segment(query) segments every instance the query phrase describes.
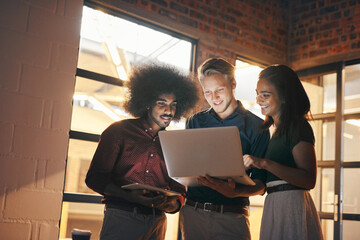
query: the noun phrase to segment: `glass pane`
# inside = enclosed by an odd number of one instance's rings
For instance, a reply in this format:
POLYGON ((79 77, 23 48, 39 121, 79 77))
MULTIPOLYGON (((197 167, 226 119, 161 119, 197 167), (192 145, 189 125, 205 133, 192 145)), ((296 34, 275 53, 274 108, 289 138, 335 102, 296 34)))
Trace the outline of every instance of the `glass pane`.
POLYGON ((71 231, 75 228, 85 230, 90 230, 92 234, 91 235, 91 239, 99 239, 100 232, 102 224, 104 212, 104 204, 73 203, 69 202, 63 202, 62 212, 60 226, 60 236, 59 234, 60 239, 71 239, 71 231))
POLYGON ((359 151, 360 147, 360 119, 349 119, 344 122, 344 160, 345 162, 350 161, 360 161, 359 151))
MULTIPOLYGON (((324 122, 322 125, 322 121, 311 121, 310 123, 313 128, 315 139, 315 143, 316 155, 318 160, 335 160, 335 122, 324 122)), ((345 121, 344 126, 344 161, 360 161, 358 150, 360 147, 360 119, 350 119, 345 121)))
POLYGON ((310 121, 310 124, 313 130, 315 139, 315 146, 316 156, 318 161, 323 160, 322 151, 323 129, 323 121, 319 120, 320 121, 310 121))
POLYGON ((122 110, 122 106, 126 92, 126 88, 114 85, 104 83, 83 78, 77 76, 76 80, 75 91, 73 98, 73 110, 71 124, 71 129, 73 130, 91 133, 99 134, 112 123, 119 120, 129 118, 129 114, 122 110))
MULTIPOLYGON (((237 59, 235 63, 236 70, 235 71, 235 77, 237 84, 235 91, 235 98, 240 100, 246 109, 247 109, 261 118, 264 119, 264 115, 261 114, 261 110, 256 101, 256 87, 260 71, 263 69, 255 65, 250 64, 237 59)), ((250 225, 250 229, 251 235, 253 239, 259 239, 261 220, 263 211, 263 207, 266 194, 262 196, 259 195, 250 197, 250 211, 251 213, 249 217, 250 225)))
POLYGON ((247 109, 261 118, 264 119, 265 116, 261 114, 261 110, 258 104, 256 104, 256 87, 260 71, 264 69, 257 66, 249 64, 240 60, 236 60, 235 65, 236 68, 235 73, 235 78, 237 83, 235 91, 235 98, 240 100, 246 109, 247 109))
POLYGON ((175 213, 177 214, 166 214, 167 220, 167 226, 165 238, 167 240, 176 240, 178 239, 179 223, 179 213, 175 213))
MULTIPOLYGON (((335 160, 335 122, 324 122, 323 125, 322 145, 322 160, 335 160)), ((318 142, 314 144, 321 144, 318 142)))
POLYGON ((321 224, 322 230, 324 236, 324 240, 332 240, 334 239, 333 235, 334 231, 334 221, 332 220, 321 220, 321 224))
POLYGON ((252 206, 251 205, 249 209, 250 211, 249 221, 250 223, 250 228, 251 238, 254 239, 259 239, 261 222, 263 210, 263 207, 255 206, 257 207, 252 206))
POLYGON ((313 76, 301 78, 304 87, 309 97, 311 104, 311 110, 312 114, 327 113, 336 111, 336 73, 333 73, 320 76, 313 76))
POLYGON ((125 80, 127 79, 127 75, 134 64, 142 64, 151 61, 155 61, 162 62, 173 65, 187 72, 189 71, 191 63, 192 45, 190 42, 173 37, 169 35, 140 25, 84 6, 82 22, 80 47, 78 63, 78 67, 84 69, 119 78, 125 80))
POLYGON ((302 83, 305 90, 310 100, 311 108, 311 113, 313 114, 322 113, 323 111, 324 94, 324 90, 323 86, 320 85, 319 81, 319 77, 308 77, 304 78, 301 78, 302 83))
POLYGON ((322 170, 323 169, 319 168, 317 170, 317 175, 316 184, 314 188, 315 189, 310 190, 310 193, 314 201, 317 211, 320 211, 321 209, 321 188, 322 184, 321 183, 322 174, 322 170))
MULTIPOLYGON (((352 113, 356 112, 359 113, 360 111, 360 64, 355 64, 357 65, 346 66, 345 69, 345 88, 344 92, 345 96, 344 102, 345 100, 345 113, 352 113)), ((358 123, 358 126, 360 126, 360 123, 358 123)))
MULTIPOLYGON (((321 161, 323 160, 322 151, 323 146, 322 142, 323 138, 323 121, 319 120, 320 121, 310 121, 310 125, 312 126, 314 134, 315 140, 315 151, 317 159, 317 161, 321 161)), ((321 168, 318 168, 317 173, 317 179, 316 183, 315 188, 310 191, 310 192, 315 203, 315 205, 318 211, 320 210, 320 206, 321 186, 321 177, 322 175, 321 168)))
POLYGON ((354 187, 355 185, 356 184, 360 182, 360 176, 359 172, 360 172, 358 168, 353 168, 355 169, 344 169, 344 188, 343 195, 343 212, 346 213, 355 213, 359 214, 360 212, 360 188, 356 187, 354 187))
POLYGON ((337 112, 336 111, 336 73, 331 73, 333 74, 329 74, 322 76, 322 80, 324 88, 324 98, 323 113, 337 112))
POLYGON ((358 221, 343 221, 343 239, 346 240, 358 240, 360 235, 360 222, 358 221))
POLYGON ((322 197, 321 211, 324 212, 329 212, 333 213, 334 211, 334 169, 322 169, 321 176, 322 197))
POLYGON ((66 171, 66 176, 65 187, 64 191, 67 192, 86 193, 97 194, 87 187, 85 183, 85 178, 93 156, 97 147, 97 143, 93 142, 71 139, 70 138, 69 144, 67 164, 66 171))

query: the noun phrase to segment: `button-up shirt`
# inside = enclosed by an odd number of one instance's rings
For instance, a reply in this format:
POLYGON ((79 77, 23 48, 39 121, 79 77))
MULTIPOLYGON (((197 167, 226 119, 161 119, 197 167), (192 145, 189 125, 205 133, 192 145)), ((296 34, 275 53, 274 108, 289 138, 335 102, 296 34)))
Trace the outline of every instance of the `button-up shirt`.
MULTIPOLYGON (((244 108, 240 101, 238 101, 238 106, 232 114, 225 119, 221 119, 212 108, 205 110, 194 115, 188 119, 186 127, 189 128, 204 128, 211 127, 234 126, 238 127, 240 135, 243 154, 249 154, 258 157, 263 157, 267 148, 270 137, 269 131, 264 131, 260 130, 263 120, 244 108)), ((193 201, 214 203, 215 204, 234 204, 249 205, 249 197, 228 198, 216 191, 210 188, 201 186, 202 187, 188 187, 187 197, 193 201)), ((266 179, 266 171, 254 168, 246 172, 251 176, 252 179, 259 179, 265 183, 266 179)))
MULTIPOLYGON (((109 183, 113 183, 118 186, 125 185, 131 183, 140 183, 154 186, 162 188, 167 188, 181 193, 185 193, 185 187, 172 179, 168 175, 158 135, 154 135, 153 131, 145 118, 129 119, 116 122, 109 126, 102 134, 96 151, 87 174, 86 182, 89 187, 100 194, 104 195, 104 189, 109 183)), ((111 197, 105 196, 105 201, 111 197)), ((183 199, 179 199, 183 203, 183 199)))

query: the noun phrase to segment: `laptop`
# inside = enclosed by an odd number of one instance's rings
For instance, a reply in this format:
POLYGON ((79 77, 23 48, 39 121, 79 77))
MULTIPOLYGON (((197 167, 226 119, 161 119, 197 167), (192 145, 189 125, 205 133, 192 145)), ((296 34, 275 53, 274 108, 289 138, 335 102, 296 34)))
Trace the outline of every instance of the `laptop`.
POLYGON ((169 176, 175 180, 186 186, 199 186, 196 179, 197 177, 202 176, 209 175, 216 178, 220 178, 225 180, 229 177, 233 178, 237 183, 248 185, 255 185, 252 179, 246 174, 244 164, 240 137, 238 128, 233 125, 228 127, 221 127, 203 128, 179 130, 162 131, 158 132, 165 161, 169 176))

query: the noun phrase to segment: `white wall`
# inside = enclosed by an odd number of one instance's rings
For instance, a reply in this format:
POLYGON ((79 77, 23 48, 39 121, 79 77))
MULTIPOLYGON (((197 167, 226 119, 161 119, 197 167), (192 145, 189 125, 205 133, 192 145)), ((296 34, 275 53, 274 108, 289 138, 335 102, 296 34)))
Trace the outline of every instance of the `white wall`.
POLYGON ((66 157, 71 115, 71 104, 75 78, 83 1, 79 0, 0 0, 0 7, 0 156, 0 239, 45 239, 57 239, 58 235, 66 157))

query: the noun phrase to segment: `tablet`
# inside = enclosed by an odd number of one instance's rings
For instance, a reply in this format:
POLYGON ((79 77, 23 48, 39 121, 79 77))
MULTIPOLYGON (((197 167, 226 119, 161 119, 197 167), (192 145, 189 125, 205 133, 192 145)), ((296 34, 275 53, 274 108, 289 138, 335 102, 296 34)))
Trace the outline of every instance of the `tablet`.
POLYGON ((196 177, 208 175, 214 177, 225 179, 229 177, 233 178, 236 182, 247 185, 255 185, 254 181, 247 175, 244 167, 243 158, 240 135, 237 127, 233 126, 225 127, 199 128, 193 129, 162 131, 158 132, 165 161, 169 176, 186 186, 193 186, 198 185, 196 177))
POLYGON ((149 185, 138 183, 133 183, 131 184, 123 185, 122 187, 123 189, 136 190, 143 190, 141 189, 147 190, 153 192, 158 192, 163 194, 167 196, 180 196, 181 194, 181 193, 170 190, 165 189, 149 185))

